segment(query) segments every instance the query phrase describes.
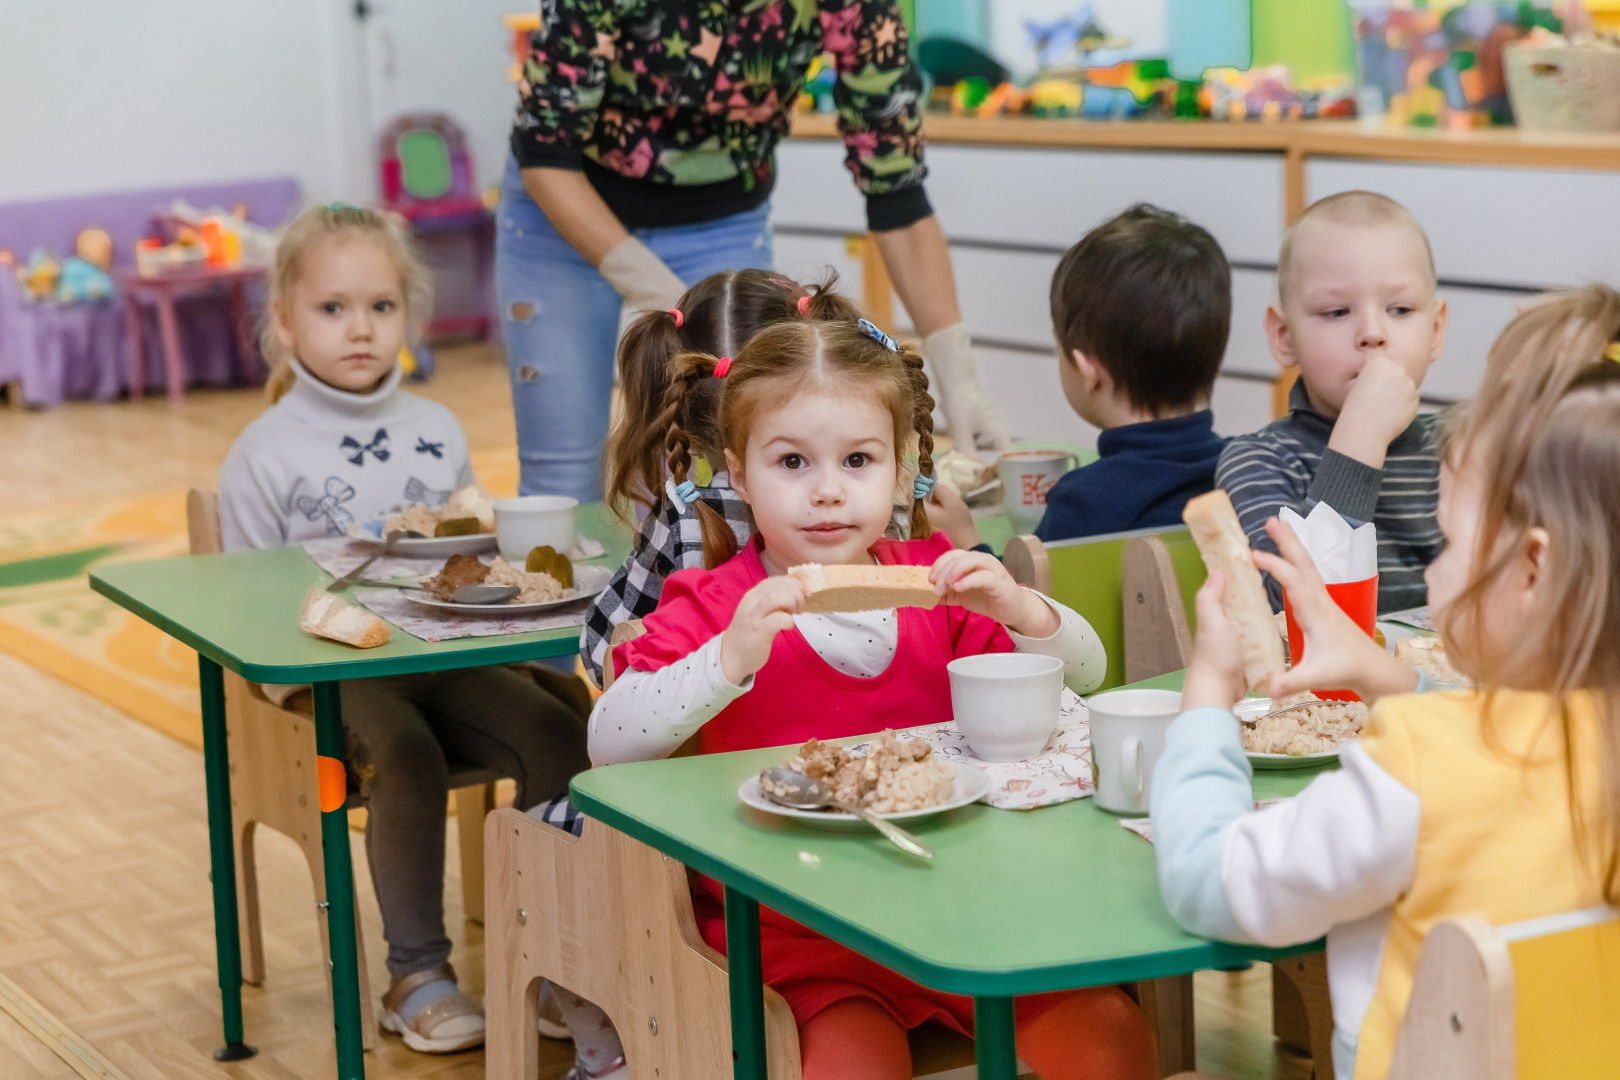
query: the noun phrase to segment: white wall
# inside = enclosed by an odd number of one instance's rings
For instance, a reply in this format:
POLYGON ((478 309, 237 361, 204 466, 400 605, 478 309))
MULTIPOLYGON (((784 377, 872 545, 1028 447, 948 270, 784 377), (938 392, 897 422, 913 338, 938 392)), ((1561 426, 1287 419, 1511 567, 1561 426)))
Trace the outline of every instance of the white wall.
POLYGON ((369 106, 372 133, 403 109, 427 108, 447 112, 468 130, 482 187, 498 178, 516 90, 504 78, 509 62, 500 14, 527 6, 513 0, 387 0, 378 7, 367 41, 372 75, 362 96, 352 0, 0 0, 0 201, 286 174, 297 175, 308 199, 370 200, 376 192, 374 135, 362 134, 361 111, 369 106))

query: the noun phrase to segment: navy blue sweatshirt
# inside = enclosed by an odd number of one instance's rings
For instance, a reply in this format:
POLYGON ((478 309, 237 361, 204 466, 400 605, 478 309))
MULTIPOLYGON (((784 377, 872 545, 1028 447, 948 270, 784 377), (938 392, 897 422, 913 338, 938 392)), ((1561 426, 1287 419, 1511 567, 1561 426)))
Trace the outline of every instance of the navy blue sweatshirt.
POLYGON ((1035 534, 1045 542, 1180 524, 1186 501, 1213 489, 1216 466, 1226 441, 1213 432, 1213 412, 1206 410, 1183 417, 1143 422, 1103 431, 1098 438, 1099 461, 1068 472, 1048 491, 1045 512, 1035 534))

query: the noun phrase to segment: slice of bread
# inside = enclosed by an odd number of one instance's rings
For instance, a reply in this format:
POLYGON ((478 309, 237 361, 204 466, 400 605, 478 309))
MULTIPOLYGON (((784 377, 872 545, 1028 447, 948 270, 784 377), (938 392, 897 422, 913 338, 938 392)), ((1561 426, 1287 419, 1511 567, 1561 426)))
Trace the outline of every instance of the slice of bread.
POLYGON ((1272 678, 1285 670, 1283 646, 1260 573, 1251 560, 1249 545, 1227 493, 1218 489, 1188 501, 1182 514, 1210 573, 1221 573, 1225 582, 1222 608, 1237 632, 1243 657, 1245 679, 1250 690, 1265 690, 1272 678))
POLYGON ((813 613, 850 612, 915 607, 930 608, 938 604, 939 599, 928 579, 930 567, 913 565, 836 565, 804 564, 789 569, 788 574, 801 582, 808 593, 806 610, 813 613))
POLYGON ((1396 641, 1395 658, 1403 664, 1429 676, 1437 682, 1454 686, 1472 686, 1471 680, 1457 671, 1450 663, 1444 646, 1439 638, 1427 637, 1410 637, 1396 641))
POLYGON ((390 640, 391 632, 387 623, 366 609, 348 604, 335 595, 314 586, 308 593, 300 614, 300 627, 304 632, 364 649, 381 646, 390 640))

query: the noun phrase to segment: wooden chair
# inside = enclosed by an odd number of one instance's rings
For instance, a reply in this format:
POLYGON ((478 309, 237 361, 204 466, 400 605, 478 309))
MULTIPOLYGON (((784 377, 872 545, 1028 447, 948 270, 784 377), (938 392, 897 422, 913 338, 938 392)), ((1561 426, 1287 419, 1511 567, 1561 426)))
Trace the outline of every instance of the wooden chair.
MULTIPOLYGON (((244 982, 257 986, 264 981, 264 961, 254 842, 256 828, 262 824, 298 842, 308 863, 315 892, 318 935, 325 959, 329 960, 325 909, 326 904, 313 716, 273 704, 257 686, 228 670, 224 672, 233 831, 235 843, 244 982)), ((462 866, 463 899, 467 917, 482 924, 484 913, 483 817, 495 808, 495 771, 451 764, 450 783, 455 797, 462 866)), ((210 491, 192 489, 186 498, 191 554, 212 554, 222 550, 217 495, 210 491)), ((363 1037, 366 1048, 373 1049, 377 1038, 362 934, 356 940, 363 1037)))
MULTIPOLYGON (((1495 928, 1478 916, 1460 916, 1439 923, 1426 935, 1414 975, 1411 995, 1396 1040, 1387 1080, 1502 1080, 1620 1076, 1620 935, 1620 923, 1613 909, 1600 908, 1495 928)), ((1205 1074, 1186 1073, 1174 1080, 1213 1080, 1205 1074)), ((1331 1068, 1317 1071, 1317 1080, 1332 1077, 1331 1068)))

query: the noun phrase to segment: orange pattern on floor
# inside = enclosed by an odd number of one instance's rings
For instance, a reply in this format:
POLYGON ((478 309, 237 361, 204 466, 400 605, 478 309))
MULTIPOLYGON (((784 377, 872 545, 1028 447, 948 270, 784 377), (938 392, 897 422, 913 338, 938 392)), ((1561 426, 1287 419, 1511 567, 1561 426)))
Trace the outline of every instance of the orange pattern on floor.
MULTIPOLYGON (((185 492, 177 491, 65 508, 52 508, 10 515, 0 530, 0 649, 122 710, 151 727, 195 747, 201 746, 201 721, 198 709, 196 653, 90 590, 85 572, 102 561, 160 558, 186 554, 185 492), (52 576, 52 566, 64 567, 64 576, 52 576)), ((515 494, 519 472, 514 449, 474 452, 473 466, 483 484, 496 495, 515 494)))

